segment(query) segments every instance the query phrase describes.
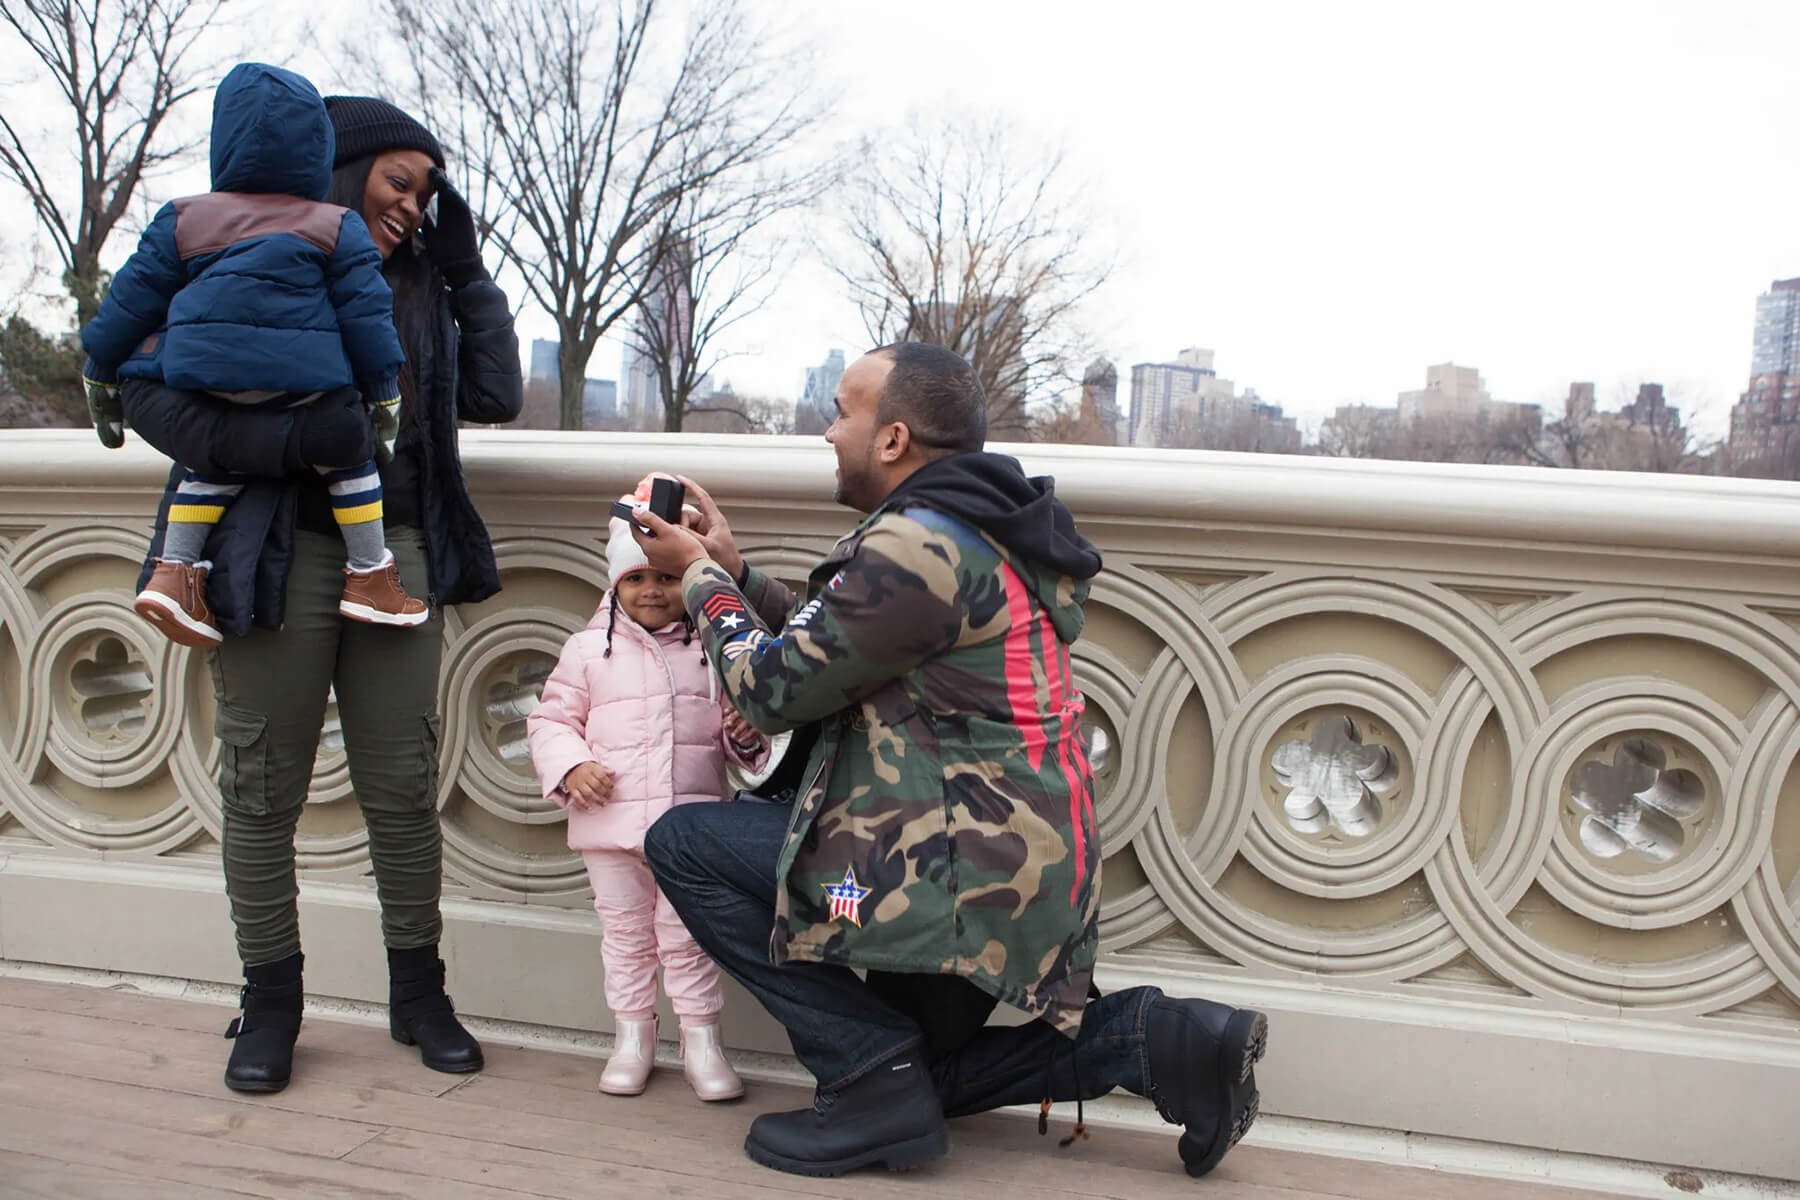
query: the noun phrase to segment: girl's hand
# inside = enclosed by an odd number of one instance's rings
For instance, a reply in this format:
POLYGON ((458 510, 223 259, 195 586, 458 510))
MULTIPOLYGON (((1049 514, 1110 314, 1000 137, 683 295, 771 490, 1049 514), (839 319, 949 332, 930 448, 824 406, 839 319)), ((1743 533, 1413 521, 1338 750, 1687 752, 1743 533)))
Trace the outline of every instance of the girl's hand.
POLYGON ((584 762, 571 769, 563 779, 562 788, 569 795, 572 806, 579 810, 585 811, 609 801, 613 790, 614 780, 610 772, 593 762, 584 762))
POLYGON ((761 743, 762 735, 736 711, 729 711, 723 715, 724 731, 732 743, 741 748, 757 748, 761 743))

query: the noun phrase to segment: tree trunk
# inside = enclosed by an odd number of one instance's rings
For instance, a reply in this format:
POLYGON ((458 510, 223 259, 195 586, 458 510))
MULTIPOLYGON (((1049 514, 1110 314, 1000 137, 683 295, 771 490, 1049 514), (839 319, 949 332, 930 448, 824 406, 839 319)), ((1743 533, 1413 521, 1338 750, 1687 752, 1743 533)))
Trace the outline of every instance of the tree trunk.
POLYGON ((584 349, 577 338, 565 329, 560 334, 558 359, 559 367, 559 404, 558 425, 560 429, 578 431, 584 427, 583 398, 586 368, 591 355, 591 347, 584 349))
POLYGON ((675 379, 671 363, 658 363, 658 373, 661 384, 664 412, 663 431, 670 433, 682 432, 688 407, 689 391, 675 379))
POLYGON ((76 330, 84 329, 97 313, 104 293, 104 275, 94 254, 80 253, 74 267, 64 273, 64 284, 76 304, 76 330))

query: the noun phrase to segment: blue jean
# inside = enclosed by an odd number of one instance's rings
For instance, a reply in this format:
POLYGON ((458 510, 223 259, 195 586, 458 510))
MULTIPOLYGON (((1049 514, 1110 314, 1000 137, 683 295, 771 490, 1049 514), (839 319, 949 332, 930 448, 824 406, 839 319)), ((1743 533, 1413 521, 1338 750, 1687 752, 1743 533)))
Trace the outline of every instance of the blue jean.
POLYGON ((660 887, 700 945, 784 1026, 799 1059, 825 1090, 844 1087, 884 1061, 916 1052, 929 1064, 946 1116, 962 1116, 1016 1104, 1096 1098, 1120 1086, 1142 1096, 1149 1086, 1144 1031, 1155 989, 1136 988, 1103 997, 1088 1004, 1078 1036, 1071 1040, 1040 1020, 1014 1027, 985 1027, 996 1000, 960 976, 870 973, 866 982, 846 967, 812 963, 770 963, 777 860, 791 810, 781 804, 746 802, 677 806, 649 830, 644 851, 660 887))

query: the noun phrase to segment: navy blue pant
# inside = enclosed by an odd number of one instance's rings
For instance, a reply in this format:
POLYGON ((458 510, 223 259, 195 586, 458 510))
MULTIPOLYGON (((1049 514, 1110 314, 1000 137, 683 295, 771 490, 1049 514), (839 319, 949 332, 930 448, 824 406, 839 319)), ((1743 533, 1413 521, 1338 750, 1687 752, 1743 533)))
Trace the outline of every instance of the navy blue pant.
POLYGON ((677 806, 657 822, 646 837, 645 853, 660 887, 701 946, 786 1028, 797 1056, 824 1089, 837 1089, 896 1056, 919 1053, 929 1065, 947 1116, 962 1116, 1018 1104, 1095 1098, 1120 1086, 1143 1096, 1148 1082, 1144 1029, 1154 989, 1140 988, 1109 995, 1088 1004, 1078 1037, 1071 1040, 1040 1020, 1014 1027, 986 1027, 996 1001, 962 977, 871 972, 865 982, 848 968, 814 963, 770 963, 777 859, 791 811, 784 805, 744 802, 677 806))

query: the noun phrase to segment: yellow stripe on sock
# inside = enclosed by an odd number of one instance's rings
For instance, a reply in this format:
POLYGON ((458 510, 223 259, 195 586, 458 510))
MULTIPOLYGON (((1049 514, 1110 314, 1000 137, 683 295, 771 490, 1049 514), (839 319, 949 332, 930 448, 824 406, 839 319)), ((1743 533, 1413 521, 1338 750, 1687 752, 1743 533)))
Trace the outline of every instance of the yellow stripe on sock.
POLYGON ((362 524, 381 519, 383 515, 383 508, 380 499, 370 503, 357 506, 333 509, 335 519, 340 526, 362 524))
POLYGON ((172 504, 169 510, 168 520, 172 522, 202 524, 218 524, 225 510, 223 505, 200 505, 172 504))

